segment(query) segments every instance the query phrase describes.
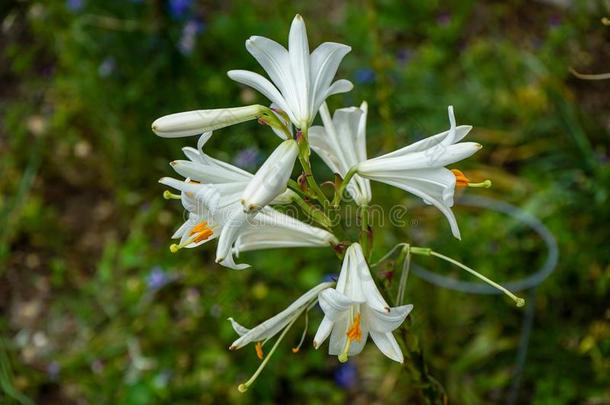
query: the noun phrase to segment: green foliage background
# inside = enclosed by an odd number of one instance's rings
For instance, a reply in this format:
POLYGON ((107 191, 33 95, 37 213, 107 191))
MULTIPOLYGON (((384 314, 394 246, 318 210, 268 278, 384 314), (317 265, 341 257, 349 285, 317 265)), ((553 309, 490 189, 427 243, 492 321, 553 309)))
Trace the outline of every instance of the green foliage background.
MULTIPOLYGON (((213 247, 169 253, 170 235, 183 218, 180 205, 163 200, 157 178, 173 174, 167 162, 181 156, 180 148, 195 143, 195 139, 160 139, 151 134, 150 122, 165 113, 268 101, 227 78, 226 71, 235 67, 261 71, 243 45, 248 35, 264 35, 285 43, 291 18, 298 12, 305 17, 312 47, 326 40, 352 45, 339 73, 357 86, 352 92, 329 100, 332 108, 369 101, 368 152, 373 156, 446 129, 446 105, 454 104, 458 123, 473 124, 470 140, 484 144, 484 150, 459 167, 474 179, 492 178, 493 189, 466 191, 510 202, 543 220, 558 240, 561 258, 556 271, 538 290, 534 324, 519 397, 519 404, 610 403, 610 223, 608 145, 610 130, 610 81, 583 81, 569 72, 608 72, 610 29, 603 1, 575 2, 568 7, 544 1, 372 2, 192 1, 183 17, 174 16, 176 1, 8 1, 0 4, 0 307, 1 313, 0 400, 4 403, 309 403, 418 403, 408 376, 371 346, 352 362, 358 375, 349 387, 337 385, 338 360, 308 346, 295 355, 288 348, 300 337, 300 325, 291 333, 253 388, 244 395, 235 390, 259 364, 252 347, 233 353, 226 349, 235 336, 225 317, 232 316, 249 326, 268 318, 340 266, 331 250, 253 252, 245 255, 253 270, 234 272, 213 264, 213 247), (195 18, 201 26, 191 50, 181 48, 186 24, 195 18), (150 289, 151 274, 161 269, 170 280, 161 289, 150 289)), ((410 332, 419 337, 432 374, 445 386, 452 404, 502 403, 508 395, 523 313, 497 296, 475 296, 448 291, 411 277, 406 300, 415 304, 410 332)), ((397 204, 409 208, 409 226, 397 229, 387 226, 376 228, 376 259, 401 240, 430 245, 503 282, 536 272, 546 254, 541 240, 506 217, 487 211, 456 207, 464 241, 454 241, 438 211, 417 208, 415 199, 400 191, 374 185, 374 201, 387 208, 397 204)), ((223 130, 210 144, 210 155, 231 161, 243 148, 257 147, 263 159, 278 142, 268 129, 251 122, 223 130)), ((417 262, 439 273, 467 278, 441 263, 425 259, 417 262)), ((333 178, 317 160, 313 167, 319 178, 333 178)))

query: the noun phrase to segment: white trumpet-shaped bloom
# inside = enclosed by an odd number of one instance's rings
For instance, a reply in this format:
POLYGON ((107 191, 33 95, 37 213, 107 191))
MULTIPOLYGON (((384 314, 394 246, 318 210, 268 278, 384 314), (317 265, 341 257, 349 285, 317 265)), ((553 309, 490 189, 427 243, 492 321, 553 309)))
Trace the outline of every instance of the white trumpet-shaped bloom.
MULTIPOLYGON (((343 108, 336 110, 331 118, 327 105, 323 102, 320 113, 324 126, 315 126, 310 129, 309 136, 309 141, 312 148, 332 171, 344 177, 351 168, 367 160, 366 143, 367 102, 363 102, 360 107, 343 108)), ((371 199, 370 181, 356 174, 352 178, 347 187, 348 192, 358 205, 364 205, 369 203, 371 199)))
POLYGON ((297 142, 292 139, 288 139, 278 146, 248 183, 241 196, 241 202, 245 212, 253 212, 259 210, 270 203, 277 197, 287 190, 287 184, 292 172, 299 150, 297 142))
POLYGON ((250 71, 240 70, 230 70, 227 75, 232 79, 256 89, 269 99, 288 115, 293 124, 298 128, 309 128, 319 108, 324 100, 331 95, 350 91, 353 86, 348 80, 340 80, 332 82, 342 59, 352 49, 347 45, 329 42, 323 43, 310 54, 308 40, 304 21, 300 15, 295 15, 289 33, 288 50, 276 42, 265 37, 253 36, 246 41, 246 48, 269 75, 270 81, 261 75, 250 71))
MULTIPOLYGON (((201 138, 199 151, 193 148, 185 148, 184 152, 190 160, 173 162, 172 166, 180 174, 186 177, 185 181, 164 177, 160 182, 181 192, 180 198, 188 214, 187 221, 174 233, 173 238, 180 239, 179 243, 171 246, 173 251, 183 248, 192 248, 218 238, 216 261, 225 266, 236 269, 246 269, 249 265, 235 263, 233 257, 243 251, 287 247, 322 247, 337 244, 338 240, 329 232, 306 224, 266 206, 257 212, 245 213, 240 201, 243 191, 253 179, 253 175, 236 167, 212 158, 200 150, 206 138, 201 138)), ((290 203, 294 195, 293 191, 287 190, 271 201, 271 204, 283 204, 290 203)))
POLYGON ((263 342, 274 336, 290 324, 317 301, 320 292, 333 286, 335 282, 326 282, 318 285, 301 296, 285 309, 276 315, 251 329, 246 328, 239 324, 232 318, 228 318, 232 325, 235 331, 240 337, 231 344, 230 350, 236 350, 241 348, 252 342, 263 342))
POLYGON ((453 107, 448 107, 450 126, 449 130, 419 141, 413 144, 390 153, 359 163, 357 167, 357 173, 366 178, 385 183, 400 188, 421 198, 428 204, 434 205, 445 215, 449 222, 454 236, 460 239, 460 234, 456 219, 451 209, 456 185, 456 176, 445 166, 462 160, 472 155, 481 149, 481 145, 473 142, 460 142, 472 128, 471 126, 456 126, 453 107))
POLYGON ((403 354, 392 332, 400 326, 412 309, 412 305, 390 308, 379 292, 372 278, 361 248, 358 243, 354 243, 347 249, 340 274, 335 288, 322 290, 319 296, 319 303, 325 315, 314 338, 314 347, 318 348, 330 335, 329 354, 338 355, 341 362, 347 361, 348 356, 355 355, 361 352, 369 335, 382 353, 391 359, 403 363, 403 354))
POLYGON ((251 106, 190 111, 171 114, 159 118, 153 122, 152 127, 153 132, 159 136, 164 137, 181 137, 197 135, 243 122, 255 119, 266 113, 268 109, 260 105, 249 105, 251 106))

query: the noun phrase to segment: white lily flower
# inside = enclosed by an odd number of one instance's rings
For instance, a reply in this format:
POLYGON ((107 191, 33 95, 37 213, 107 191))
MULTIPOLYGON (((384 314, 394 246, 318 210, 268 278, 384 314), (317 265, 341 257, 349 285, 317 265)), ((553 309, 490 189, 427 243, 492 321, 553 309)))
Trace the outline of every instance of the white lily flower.
POLYGON ((341 362, 347 361, 348 357, 360 353, 366 342, 369 334, 381 352, 391 359, 403 363, 403 354, 392 332, 400 326, 412 309, 412 305, 390 308, 379 292, 372 278, 359 243, 354 243, 347 249, 337 284, 335 288, 322 291, 319 296, 319 303, 325 315, 314 338, 314 346, 316 350, 330 335, 329 354, 338 356, 341 362))
POLYGON ((268 112, 268 108, 260 105, 249 105, 251 106, 190 111, 171 114, 159 118, 152 123, 152 131, 159 136, 172 138, 196 135, 233 125, 258 118, 268 112))
POLYGON ((286 191, 288 181, 290 178, 299 150, 297 142, 293 139, 289 139, 280 144, 268 158, 249 182, 245 188, 241 197, 241 202, 245 212, 253 212, 259 210, 270 203, 277 197, 286 191))
POLYGON ((250 71, 240 70, 232 70, 228 72, 228 76, 235 81, 249 86, 259 91, 286 113, 297 128, 309 128, 322 102, 331 95, 350 91, 353 87, 352 83, 346 80, 332 82, 342 58, 352 49, 347 45, 329 42, 323 43, 310 54, 305 24, 301 16, 297 14, 293 20, 289 33, 288 50, 276 42, 265 37, 253 36, 246 41, 246 48, 261 65, 270 77, 271 82, 261 75, 250 71))
MULTIPOLYGON (((335 110, 333 117, 331 118, 327 105, 323 103, 320 109, 320 113, 324 126, 315 126, 310 129, 309 136, 309 141, 312 148, 332 171, 340 175, 344 178, 350 169, 362 162, 367 161, 366 142, 367 103, 363 102, 360 107, 352 107, 335 110)), ((352 178, 347 186, 347 190, 358 205, 367 205, 371 199, 370 181, 356 174, 352 178)))
MULTIPOLYGON (((170 163, 172 167, 176 172, 184 177, 196 182, 204 184, 212 184, 216 185, 216 189, 222 194, 223 198, 231 203, 238 200, 245 189, 255 176, 253 174, 228 163, 213 158, 203 152, 203 147, 213 134, 209 131, 200 137, 198 142, 197 149, 190 147, 183 148, 183 152, 189 160, 177 160, 170 163)), ((274 205, 289 204, 292 200, 294 194, 291 190, 287 190, 278 196, 270 203, 274 205)))
MULTIPOLYGON (((174 198, 181 198, 183 206, 189 214, 188 218, 172 237, 181 239, 179 243, 171 246, 172 252, 184 248, 192 248, 217 238, 216 261, 224 266, 239 270, 250 267, 246 264, 235 264, 233 257, 243 251, 292 246, 299 247, 329 246, 338 243, 337 239, 327 231, 308 225, 266 206, 258 212, 245 213, 240 201, 243 191, 254 178, 252 174, 224 162, 217 160, 194 148, 184 148, 184 152, 190 160, 173 162, 172 166, 180 174, 187 177, 186 181, 169 178, 160 179, 161 183, 181 191, 181 195, 174 198)), ((294 195, 293 191, 287 190, 274 199, 270 204, 282 204, 291 202, 294 195)), ((199 147, 205 142, 206 138, 202 138, 199 147)))
POLYGON ((235 331, 240 337, 231 344, 230 350, 237 350, 252 342, 262 342, 274 336, 305 311, 309 307, 316 302, 320 292, 333 286, 335 282, 326 282, 318 285, 301 296, 285 309, 276 315, 251 329, 247 329, 238 323, 232 318, 228 318, 232 325, 235 331))
POLYGON ((419 141, 413 144, 382 156, 359 163, 357 167, 357 173, 366 178, 385 183, 400 188, 421 198, 428 204, 434 205, 445 215, 450 224, 453 235, 459 239, 460 234, 456 219, 451 209, 456 185, 456 175, 444 166, 460 161, 472 155, 482 148, 481 144, 471 142, 460 142, 472 128, 472 126, 456 126, 452 105, 448 108, 450 125, 449 130, 419 141))

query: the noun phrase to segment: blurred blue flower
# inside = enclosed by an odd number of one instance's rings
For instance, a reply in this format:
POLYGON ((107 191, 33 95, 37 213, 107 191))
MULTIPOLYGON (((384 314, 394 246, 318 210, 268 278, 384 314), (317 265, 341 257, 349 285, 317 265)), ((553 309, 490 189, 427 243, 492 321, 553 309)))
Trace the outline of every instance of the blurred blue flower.
POLYGON ((346 389, 352 388, 356 385, 358 378, 358 372, 356 366, 352 362, 348 361, 348 362, 340 365, 335 369, 334 376, 336 384, 340 387, 346 389))
POLYGON ((147 285, 149 289, 155 291, 160 289, 172 281, 172 279, 168 273, 164 269, 159 266, 155 266, 151 271, 147 277, 147 285))
POLYGON ((336 273, 328 273, 323 277, 322 282, 326 282, 337 281, 338 279, 338 274, 336 273))
POLYGON ((170 0, 168 4, 169 8, 169 13, 172 18, 176 20, 185 18, 189 14, 191 10, 192 4, 192 0, 170 0))
POLYGON ((254 171, 258 166, 261 160, 261 156, 259 150, 254 147, 250 147, 239 151, 233 160, 234 165, 246 170, 254 171))
POLYGON ((84 6, 84 0, 66 0, 66 7, 71 11, 76 12, 81 10, 84 6))
POLYGON ((110 76, 115 70, 116 66, 116 62, 114 58, 112 57, 106 57, 99 66, 98 68, 98 72, 99 76, 104 78, 110 76))
POLYGON ((185 24, 183 28, 181 37, 178 46, 182 53, 186 55, 190 55, 195 47, 197 35, 202 32, 204 28, 204 24, 200 21, 195 19, 191 19, 185 24))
POLYGON ((375 79, 375 74, 373 70, 369 68, 361 68, 356 70, 355 75, 355 81, 360 84, 365 84, 372 83, 375 79))

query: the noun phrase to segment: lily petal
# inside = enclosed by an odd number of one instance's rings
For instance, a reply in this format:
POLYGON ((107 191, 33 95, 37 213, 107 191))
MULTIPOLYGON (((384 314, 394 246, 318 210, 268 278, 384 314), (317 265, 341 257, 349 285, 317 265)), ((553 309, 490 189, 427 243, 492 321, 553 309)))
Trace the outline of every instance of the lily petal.
POLYGON ((389 358, 399 363, 403 363, 404 359, 403 355, 397 342, 393 335, 390 333, 383 333, 371 331, 370 333, 371 337, 381 352, 389 358))

